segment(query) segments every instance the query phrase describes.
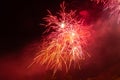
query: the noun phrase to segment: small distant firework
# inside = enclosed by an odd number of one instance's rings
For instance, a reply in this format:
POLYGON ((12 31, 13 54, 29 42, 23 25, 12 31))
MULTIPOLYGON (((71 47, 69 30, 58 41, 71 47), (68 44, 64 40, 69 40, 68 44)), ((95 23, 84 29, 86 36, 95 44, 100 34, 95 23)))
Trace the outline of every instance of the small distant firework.
POLYGON ((90 0, 96 2, 97 4, 100 3, 104 3, 104 4, 108 2, 110 0, 90 0))
POLYGON ((116 19, 118 24, 119 22, 120 24, 120 0, 109 0, 109 1, 105 6, 105 10, 110 10, 110 15, 111 19, 116 19))
POLYGON ((46 69, 49 70, 53 70, 53 71, 55 74, 57 70, 64 70, 65 72, 69 72, 68 71, 71 67, 72 65, 75 68, 80 68, 80 62, 85 59, 86 56, 88 56, 88 54, 86 50, 87 42, 87 40, 90 36, 90 32, 87 28, 87 27, 82 24, 84 20, 83 20, 76 16, 76 11, 72 11, 66 12, 66 9, 64 1, 60 6, 61 8, 61 10, 59 11, 57 16, 54 16, 48 9, 49 15, 43 19, 48 23, 44 25, 48 28, 47 29, 44 33, 44 34, 49 33, 46 37, 44 35, 43 37, 43 41, 41 45, 40 43, 41 49, 37 52, 37 56, 34 59, 33 63, 31 64, 38 63, 41 65, 46 66, 46 69))
POLYGON ((120 0, 92 0, 90 1, 94 1, 98 4, 99 3, 103 3, 104 5, 104 11, 107 11, 111 20, 114 20, 112 19, 117 20, 118 25, 120 22, 120 0))

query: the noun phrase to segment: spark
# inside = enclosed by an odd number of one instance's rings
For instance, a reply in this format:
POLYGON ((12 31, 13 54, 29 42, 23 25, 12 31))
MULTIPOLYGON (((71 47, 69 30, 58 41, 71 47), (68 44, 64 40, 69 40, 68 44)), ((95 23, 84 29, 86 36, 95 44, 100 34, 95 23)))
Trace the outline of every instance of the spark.
POLYGON ((60 27, 61 25, 61 28, 63 28, 65 27, 65 23, 61 23, 60 27))
POLYGON ((54 74, 58 71, 56 70, 62 70, 66 72, 68 72, 68 71, 73 65, 74 63, 74 68, 80 68, 80 62, 85 59, 86 56, 89 56, 86 54, 88 54, 86 50, 87 42, 87 41, 91 34, 90 33, 89 29, 87 27, 89 26, 84 26, 82 23, 83 20, 79 19, 80 18, 76 16, 76 11, 71 10, 68 12, 66 12, 65 2, 64 4, 64 2, 60 5, 61 9, 58 14, 58 16, 53 15, 48 9, 49 15, 43 19, 48 23, 44 25, 48 28, 47 29, 45 32, 46 33, 52 32, 46 36, 47 37, 43 36, 43 40, 41 45, 40 46, 41 49, 37 52, 37 56, 35 57, 33 63, 31 64, 38 63, 41 65, 46 66, 46 69, 49 70, 53 70, 54 74))

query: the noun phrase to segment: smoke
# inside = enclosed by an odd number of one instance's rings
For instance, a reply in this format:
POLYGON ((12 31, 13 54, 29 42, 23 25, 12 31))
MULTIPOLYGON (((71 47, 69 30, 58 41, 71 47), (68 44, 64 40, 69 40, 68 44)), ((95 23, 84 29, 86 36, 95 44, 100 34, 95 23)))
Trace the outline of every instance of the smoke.
POLYGON ((119 65, 120 57, 120 26, 116 21, 115 19, 109 19, 109 15, 108 17, 109 12, 104 12, 100 4, 98 4, 86 3, 87 6, 87 4, 91 5, 89 9, 88 7, 90 6, 83 8, 85 7, 80 8, 79 3, 80 5, 79 0, 75 0, 75 2, 79 5, 73 5, 74 9, 78 9, 79 11, 79 15, 83 14, 82 15, 86 18, 86 15, 88 20, 87 22, 92 25, 93 25, 92 28, 94 30, 94 34, 92 35, 92 39, 89 46, 89 53, 91 57, 83 62, 83 65, 81 65, 81 69, 79 70, 71 70, 68 74, 64 75, 66 74, 59 72, 57 72, 55 77, 52 77, 52 71, 46 71, 45 68, 38 65, 34 65, 34 66, 28 68, 32 61, 35 56, 35 52, 40 49, 39 48, 40 41, 39 39, 35 40, 32 42, 30 42, 17 51, 15 52, 10 52, 4 53, 8 55, 3 56, 0 60, 0 80, 64 80, 62 79, 69 80, 93 80, 107 80, 116 79, 119 77, 120 73, 120 68, 119 70, 120 64, 119 65))

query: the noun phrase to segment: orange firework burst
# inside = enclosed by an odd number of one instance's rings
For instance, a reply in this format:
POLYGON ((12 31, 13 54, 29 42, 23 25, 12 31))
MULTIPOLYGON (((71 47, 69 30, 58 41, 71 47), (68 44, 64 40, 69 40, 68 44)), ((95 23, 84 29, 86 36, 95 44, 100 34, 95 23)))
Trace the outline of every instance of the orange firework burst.
POLYGON ((87 45, 87 39, 90 35, 90 32, 85 28, 87 27, 82 25, 84 24, 82 24, 84 20, 81 19, 75 15, 75 12, 77 11, 72 11, 72 10, 68 12, 65 11, 65 5, 63 1, 63 4, 60 5, 61 9, 57 16, 51 15, 53 14, 49 11, 48 10, 49 14, 48 16, 44 18, 47 23, 45 26, 47 27, 47 31, 46 29, 45 33, 50 33, 45 37, 44 35, 43 41, 41 45, 41 49, 38 53, 37 51, 37 55, 34 59, 33 63, 39 63, 41 65, 45 65, 47 70, 48 69, 53 70, 53 71, 55 74, 57 70, 64 70, 66 72, 73 66, 79 68, 80 66, 80 62, 85 59, 86 56, 88 55, 86 49, 85 49, 87 45))

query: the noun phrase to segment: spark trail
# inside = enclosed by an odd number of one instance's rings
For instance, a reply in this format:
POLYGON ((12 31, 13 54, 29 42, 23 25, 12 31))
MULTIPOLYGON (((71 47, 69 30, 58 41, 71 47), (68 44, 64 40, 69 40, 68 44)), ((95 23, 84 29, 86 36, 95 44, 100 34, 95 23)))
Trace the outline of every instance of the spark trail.
POLYGON ((97 4, 100 3, 104 3, 104 4, 108 2, 110 0, 90 0, 96 2, 97 4))
POLYGON ((110 15, 111 19, 113 19, 117 20, 118 25, 120 22, 120 0, 109 0, 109 1, 105 6, 105 10, 110 10, 110 15))
POLYGON ((90 0, 96 2, 98 4, 99 3, 103 3, 104 5, 104 11, 107 11, 111 20, 116 20, 119 25, 120 21, 120 0, 90 0))
POLYGON ((90 26, 84 26, 83 23, 84 20, 76 16, 76 11, 71 10, 68 12, 66 12, 66 9, 64 1, 60 6, 61 8, 61 10, 59 11, 57 16, 55 16, 49 11, 48 10, 49 14, 50 15, 46 15, 48 16, 44 18, 47 23, 47 24, 44 25, 48 28, 47 29, 44 33, 44 34, 49 33, 47 36, 43 36, 43 40, 42 44, 40 44, 41 49, 36 53, 37 55, 34 59, 32 65, 36 63, 40 64, 41 65, 46 66, 46 69, 49 70, 53 70, 54 75, 58 69, 59 70, 63 71, 62 70, 66 72, 72 67, 76 68, 80 68, 80 62, 85 59, 88 54, 86 50, 87 45, 87 41, 90 36, 91 36, 90 32, 88 28, 90 26))

